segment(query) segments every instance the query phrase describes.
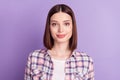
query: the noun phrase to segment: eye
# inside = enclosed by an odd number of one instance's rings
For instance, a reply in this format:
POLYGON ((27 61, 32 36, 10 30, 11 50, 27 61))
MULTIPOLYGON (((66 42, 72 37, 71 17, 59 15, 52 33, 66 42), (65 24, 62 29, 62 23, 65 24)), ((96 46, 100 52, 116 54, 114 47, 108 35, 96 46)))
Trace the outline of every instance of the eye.
POLYGON ((52 26, 56 26, 58 24, 56 23, 51 23, 52 26))
POLYGON ((69 26, 71 24, 69 23, 65 23, 64 22, 65 26, 69 26))

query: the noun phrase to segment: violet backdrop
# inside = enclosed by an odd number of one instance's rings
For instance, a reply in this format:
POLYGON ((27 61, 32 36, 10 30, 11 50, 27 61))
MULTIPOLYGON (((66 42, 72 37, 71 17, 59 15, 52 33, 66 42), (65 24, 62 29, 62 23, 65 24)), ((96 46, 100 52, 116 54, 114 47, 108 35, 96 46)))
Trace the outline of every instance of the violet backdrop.
POLYGON ((45 25, 47 14, 50 8, 54 5, 63 3, 69 5, 73 10, 75 14, 77 23, 78 37, 78 48, 76 48, 80 51, 85 52, 92 57, 94 61, 95 75, 95 80, 120 80, 120 57, 119 59, 120 53, 120 4, 119 6, 120 1, 118 0, 65 0, 14 0, 0 0, 0 80, 23 80, 25 67, 27 58, 29 53, 34 50, 38 49, 43 48, 43 36, 45 25))

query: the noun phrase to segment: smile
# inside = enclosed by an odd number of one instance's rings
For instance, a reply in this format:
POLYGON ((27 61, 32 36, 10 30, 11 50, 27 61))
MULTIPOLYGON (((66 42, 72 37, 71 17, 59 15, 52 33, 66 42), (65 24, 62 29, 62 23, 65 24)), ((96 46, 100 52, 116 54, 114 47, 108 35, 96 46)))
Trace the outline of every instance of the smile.
POLYGON ((63 34, 58 34, 57 37, 59 38, 63 38, 67 35, 63 34))

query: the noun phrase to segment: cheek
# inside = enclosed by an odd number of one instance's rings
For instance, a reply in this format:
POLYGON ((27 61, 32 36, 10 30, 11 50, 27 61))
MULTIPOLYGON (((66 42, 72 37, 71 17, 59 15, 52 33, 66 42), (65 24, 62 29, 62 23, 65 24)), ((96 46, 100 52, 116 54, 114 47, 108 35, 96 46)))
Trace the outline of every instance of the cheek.
POLYGON ((50 32, 51 35, 54 39, 55 36, 55 32, 56 34, 55 30, 51 29, 50 32))
POLYGON ((72 35, 72 30, 68 30, 70 31, 67 31, 67 34, 70 38, 72 35))
POLYGON ((57 28, 50 27, 50 31, 51 33, 55 33, 57 28))
POLYGON ((50 33, 52 34, 54 32, 52 28, 50 26, 50 33))
POLYGON ((50 32, 51 34, 55 34, 57 32, 55 30, 51 29, 50 32))
POLYGON ((72 33, 72 27, 68 27, 70 28, 66 29, 66 32, 71 33, 72 33))
POLYGON ((71 28, 68 33, 69 33, 70 36, 72 36, 73 30, 72 32, 72 28, 71 28))

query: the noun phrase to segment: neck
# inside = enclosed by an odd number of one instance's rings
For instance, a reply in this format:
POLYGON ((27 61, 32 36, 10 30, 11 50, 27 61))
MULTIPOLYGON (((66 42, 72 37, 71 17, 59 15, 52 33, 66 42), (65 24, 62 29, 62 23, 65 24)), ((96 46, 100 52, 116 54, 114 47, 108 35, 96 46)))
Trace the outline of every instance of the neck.
POLYGON ((69 48, 69 43, 55 43, 55 44, 51 50, 52 54, 52 57, 59 59, 65 59, 69 57, 71 53, 71 50, 69 48))
POLYGON ((63 54, 67 51, 69 51, 69 43, 55 43, 55 44, 52 49, 53 50, 56 52, 57 52, 58 55, 59 53, 62 54, 63 52, 63 54))

